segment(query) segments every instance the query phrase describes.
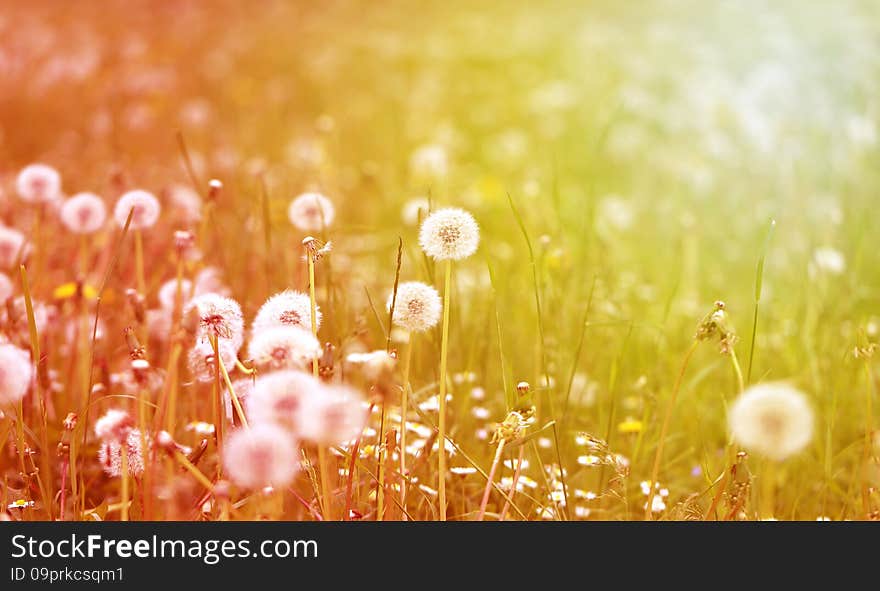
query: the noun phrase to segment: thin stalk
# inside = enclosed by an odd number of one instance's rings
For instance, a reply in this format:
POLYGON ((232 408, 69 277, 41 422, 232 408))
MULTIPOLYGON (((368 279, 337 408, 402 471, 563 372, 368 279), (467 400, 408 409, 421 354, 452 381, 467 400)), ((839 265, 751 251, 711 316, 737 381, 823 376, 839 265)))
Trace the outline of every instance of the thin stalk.
POLYGON ((500 515, 499 521, 504 521, 513 498, 516 493, 518 482, 522 471, 525 448, 525 445, 521 445, 512 481, 511 488, 510 497, 506 499, 501 512, 500 515))
POLYGON ((199 483, 206 488, 209 492, 213 492, 214 487, 212 482, 194 465, 186 457, 183 453, 175 449, 174 452, 174 457, 179 464, 194 476, 199 483))
POLYGON ((378 472, 377 495, 377 521, 383 521, 385 508, 384 502, 385 492, 385 462, 384 458, 385 454, 385 447, 387 416, 387 401, 383 401, 381 407, 381 414, 379 434, 380 434, 378 450, 378 472))
MULTIPOLYGON (((401 477, 400 486, 400 503, 402 507, 406 507, 406 485, 407 481, 406 474, 407 421, 409 392, 410 387, 409 380, 414 334, 410 333, 407 341, 404 346, 402 371, 403 373, 403 386, 401 396, 400 449, 400 473, 401 477)), ((406 519, 404 511, 404 520, 406 519)))
POLYGON ((863 461, 862 496, 863 510, 865 514, 865 518, 868 519, 871 512, 870 495, 870 486, 869 475, 871 451, 873 446, 873 384, 874 382, 872 369, 870 363, 870 357, 866 357, 865 362, 866 378, 867 382, 866 386, 865 429, 865 435, 863 461))
POLYGON ((771 236, 776 223, 775 219, 771 219, 770 223, 757 264, 755 285, 753 322, 751 335, 746 383, 751 383, 752 371, 757 329, 759 309, 759 304, 762 293, 763 273, 765 262, 766 254, 771 236))
MULTIPOLYGON (((476 521, 483 521, 487 504, 494 480, 494 477, 502 455, 506 441, 503 437, 498 443, 493 461, 490 470, 487 483, 483 493, 480 506, 476 521)), ((510 494, 514 494, 512 490, 510 494)))
POLYGON ((655 495, 656 487, 665 440, 667 435, 671 417, 686 369, 693 354, 696 350, 699 342, 695 340, 689 348, 685 356, 669 400, 662 425, 649 482, 650 489, 647 501, 645 515, 645 519, 649 521, 652 519, 652 509, 653 499, 655 495))
MULTIPOLYGON (((211 333, 209 337, 214 353, 214 379, 212 382, 212 390, 213 410, 212 414, 217 448, 218 451, 223 449, 225 421, 223 417, 223 409, 220 370, 221 363, 218 340, 218 335, 211 333)), ((218 463, 217 469, 218 473, 218 478, 222 473, 222 463, 218 463)))
POLYGON ((448 341, 451 299, 452 260, 446 259, 443 315, 440 368, 438 432, 439 449, 438 464, 438 496, 440 521, 446 521, 446 455, 445 451, 446 429, 446 399, 447 377, 448 341))
POLYGON ((776 478, 777 466, 775 460, 767 459, 764 463, 764 467, 763 480, 761 492, 761 506, 760 515, 761 519, 769 519, 773 517, 775 506, 776 478))
POLYGON ((138 228, 134 229, 135 250, 136 276, 138 293, 142 296, 146 297, 146 286, 144 266, 143 241, 142 231, 138 228))
MULTIPOLYGON (((318 453, 319 467, 321 478, 322 514, 325 520, 332 520, 331 511, 330 477, 327 454, 324 446, 318 445, 318 453)), ((311 328, 313 336, 317 339, 317 316, 315 278, 315 265, 314 254, 312 246, 308 245, 306 249, 307 253, 309 280, 310 312, 311 328)), ((318 358, 312 359, 312 372, 315 379, 319 378, 318 358)))
POLYGON ((219 368, 227 388, 229 392, 232 404, 241 423, 245 428, 249 428, 249 425, 239 399, 235 392, 227 370, 217 350, 215 354, 218 361, 219 368))

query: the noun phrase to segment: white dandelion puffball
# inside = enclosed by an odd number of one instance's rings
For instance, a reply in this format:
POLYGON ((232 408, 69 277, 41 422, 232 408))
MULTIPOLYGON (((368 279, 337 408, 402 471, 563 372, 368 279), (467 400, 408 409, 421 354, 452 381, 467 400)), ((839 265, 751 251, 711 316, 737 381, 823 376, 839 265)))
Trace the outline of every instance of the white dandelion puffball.
POLYGON ((846 264, 844 255, 839 251, 831 247, 820 247, 815 250, 813 254, 812 263, 818 271, 824 272, 833 275, 841 275, 845 270, 846 264))
POLYGON ((271 423, 290 428, 297 424, 299 410, 304 399, 323 395, 323 386, 320 381, 309 374, 294 370, 284 370, 267 374, 258 378, 246 402, 247 415, 254 424, 271 423))
POLYGON ((14 293, 12 281, 10 279, 5 273, 0 272, 0 305, 4 304, 14 293))
POLYGON ((243 488, 258 489, 268 486, 283 487, 289 484, 297 473, 299 466, 296 442, 290 434, 279 427, 269 424, 263 424, 237 430, 227 440, 222 451, 223 464, 230 479, 243 488))
POLYGON ((20 171, 16 180, 17 193, 22 200, 33 203, 46 203, 52 201, 61 195, 61 179, 59 173, 53 167, 40 163, 28 165, 20 171))
POLYGON ((412 175, 418 178, 429 179, 438 179, 443 178, 448 174, 449 166, 449 161, 447 152, 444 146, 437 144, 426 144, 415 149, 411 155, 409 164, 412 175))
POLYGON ((17 230, 0 225, 0 267, 7 268, 11 267, 27 252, 26 240, 23 234, 17 230))
POLYGON ((232 343, 236 352, 240 349, 244 339, 244 322, 241 308, 235 300, 215 293, 204 293, 193 298, 187 305, 184 311, 184 316, 190 315, 194 309, 199 319, 198 338, 209 342, 211 333, 222 339, 229 339, 232 343))
POLYGON ((112 441, 119 442, 127 438, 134 426, 134 422, 130 415, 125 411, 114 409, 110 409, 101 417, 95 422, 94 431, 97 437, 103 441, 112 441))
POLYGON ((90 234, 99 230, 105 222, 107 213, 104 201, 98 196, 92 193, 82 192, 64 201, 59 212, 60 218, 67 229, 76 234, 90 234))
POLYGON ((367 418, 367 410, 359 392, 346 386, 324 386, 324 392, 303 398, 296 414, 295 431, 298 437, 319 445, 337 445, 353 440, 362 430, 367 418))
POLYGON ((119 227, 124 227, 131 210, 134 209, 130 226, 131 229, 140 230, 152 227, 157 221, 161 211, 161 205, 153 194, 143 190, 133 190, 122 195, 117 202, 114 209, 114 217, 119 227))
POLYGON ((21 400, 26 394, 30 386, 34 372, 29 353, 11 344, 1 344, 0 349, 0 404, 14 404, 21 400))
POLYGON ((288 216, 292 224, 298 229, 305 232, 318 232, 330 226, 335 216, 335 209, 331 201, 322 194, 311 192, 298 195, 291 203, 288 209, 288 216))
MULTIPOLYGON (((188 353, 188 366, 193 376, 197 381, 206 383, 214 381, 216 369, 215 365, 216 357, 213 346, 208 340, 198 340, 188 353)), ((224 367, 229 371, 235 364, 237 351, 233 343, 228 339, 220 338, 217 343, 218 350, 224 367)))
POLYGON ((401 213, 402 221, 409 226, 415 226, 419 224, 421 220, 427 217, 430 207, 430 203, 428 197, 416 197, 404 203, 401 213))
MULTIPOLYGON (((309 295, 291 290, 286 290, 268 298, 258 311, 252 325, 252 331, 256 333, 272 326, 285 326, 298 327, 311 332, 311 301, 309 295)), ((320 310, 316 304, 316 324, 315 331, 319 330, 321 323, 321 314, 320 310)))
MULTIPOLYGON (((177 279, 172 279, 165 282, 158 290, 158 300, 161 307, 167 310, 173 310, 175 304, 178 288, 178 283, 177 279)), ((181 303, 185 305, 192 292, 193 287, 191 281, 187 279, 181 279, 180 283, 181 303)))
POLYGON ((769 383, 751 386, 734 402, 729 413, 729 426, 734 440, 747 449, 777 461, 782 460, 803 449, 811 441, 813 426, 813 414, 804 394, 789 385, 782 383, 769 383))
MULTIPOLYGON (((152 439, 148 436, 143 441, 139 429, 131 429, 125 438, 125 442, 127 454, 128 471, 131 476, 140 477, 143 473, 145 464, 144 460, 145 452, 144 444, 146 441, 146 449, 150 448, 152 439)), ((119 477, 122 473, 122 442, 110 439, 104 441, 98 450, 99 463, 106 474, 112 477, 119 477)))
POLYGON ((283 325, 270 327, 254 333, 248 347, 249 357, 258 367, 271 370, 284 369, 305 369, 315 359, 319 358, 322 352, 321 346, 317 339, 309 332, 301 328, 283 325))
POLYGON ((425 220, 420 228, 419 242, 423 251, 429 256, 437 260, 460 260, 471 256, 477 249, 479 242, 479 226, 471 214, 459 208, 444 208, 431 213, 425 220))
MULTIPOLYGON (((398 285, 396 300, 394 304, 393 320, 395 324, 412 332, 424 332, 435 326, 439 321, 442 309, 442 302, 439 294, 434 287, 420 282, 405 282, 398 285)), ((393 291, 389 296, 386 307, 390 310, 394 296, 393 291)))

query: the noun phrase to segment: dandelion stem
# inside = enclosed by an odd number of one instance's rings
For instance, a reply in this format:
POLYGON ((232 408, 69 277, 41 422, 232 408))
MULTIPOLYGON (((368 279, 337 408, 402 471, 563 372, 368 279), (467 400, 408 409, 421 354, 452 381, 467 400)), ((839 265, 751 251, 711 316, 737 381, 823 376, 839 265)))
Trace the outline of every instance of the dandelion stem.
POLYGON ((870 363, 871 357, 866 355, 865 360, 866 381, 865 434, 863 461, 862 496, 863 510, 865 514, 865 518, 868 519, 871 512, 869 473, 872 446, 873 430, 873 372, 870 363))
POLYGON ((143 296, 146 296, 146 287, 144 265, 143 242, 142 230, 136 228, 134 232, 135 248, 136 276, 138 293, 143 296))
POLYGON ((227 370, 218 351, 215 350, 215 354, 217 359, 220 370, 227 388, 229 392, 232 404, 239 419, 242 426, 249 428, 248 422, 238 397, 236 394, 227 370))
POLYGON ((498 443, 493 461, 489 471, 488 480, 482 496, 481 502, 476 521, 483 521, 488 500, 492 487, 494 481, 494 477, 503 452, 506 441, 504 438, 501 438, 498 443))
POLYGON ((649 485, 650 489, 647 500, 645 515, 645 520, 652 520, 652 515, 653 499, 655 495, 656 488, 665 440, 667 435, 671 417, 684 375, 690 360, 700 341, 695 340, 687 350, 669 400, 662 425, 653 464, 649 485))
MULTIPOLYGON (((214 379, 212 383, 212 388, 213 410, 212 414, 215 427, 215 438, 218 451, 223 449, 224 433, 225 422, 223 416, 222 391, 220 381, 220 368, 222 361, 220 357, 218 337, 215 333, 210 333, 209 338, 214 354, 214 379)), ((217 465, 218 477, 222 474, 222 463, 217 465)))
POLYGON ((512 481, 510 496, 506 498, 500 516, 499 521, 504 521, 512 500, 516 493, 518 481, 522 471, 525 448, 525 445, 521 445, 512 481))
POLYGON ((440 521, 446 521, 446 455, 445 451, 446 429, 446 400, 447 378, 448 339, 451 301, 451 290, 452 260, 446 259, 443 315, 440 368, 438 432, 439 445, 438 454, 438 496, 440 521))
MULTIPOLYGON (((410 333, 407 341, 404 346, 402 365, 403 379, 403 384, 401 396, 400 447, 400 474, 401 478, 400 487, 400 504, 405 510, 406 504, 406 485, 407 481, 406 474, 407 417, 409 404, 408 403, 410 386, 409 381, 414 334, 410 333)), ((405 511, 403 519, 406 520, 405 511)))

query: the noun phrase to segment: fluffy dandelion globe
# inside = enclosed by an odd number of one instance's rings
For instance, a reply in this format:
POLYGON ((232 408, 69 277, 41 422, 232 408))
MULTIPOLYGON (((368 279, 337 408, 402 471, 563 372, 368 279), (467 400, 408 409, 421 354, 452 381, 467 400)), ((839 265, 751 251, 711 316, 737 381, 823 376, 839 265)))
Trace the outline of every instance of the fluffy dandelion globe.
POLYGON ((820 247, 815 250, 812 258, 810 271, 814 272, 818 271, 832 275, 840 275, 846 270, 846 263, 844 255, 839 251, 831 247, 820 247))
POLYGON ((33 366, 28 353, 12 344, 1 344, 0 349, 0 405, 17 403, 25 396, 30 386, 33 376, 33 366))
MULTIPOLYGON (((252 325, 252 331, 256 333, 272 326, 281 326, 298 327, 310 332, 312 331, 311 322, 311 306, 310 297, 306 294, 291 290, 286 290, 268 298, 258 311, 252 325)), ((320 311, 316 305, 316 330, 321 327, 321 315, 320 311)))
POLYGON ((729 426, 735 441, 747 449, 777 461, 783 460, 803 449, 811 441, 813 426, 813 414, 804 394, 789 385, 782 383, 769 383, 751 386, 733 403, 729 415, 729 426))
POLYGON ((291 434, 272 424, 262 424, 235 431, 228 439, 222 451, 223 457, 223 464, 230 479, 242 488, 257 489, 267 486, 282 487, 287 485, 294 479, 299 467, 296 443, 291 434))
POLYGON ((122 195, 117 202, 114 209, 114 217, 119 227, 124 227, 131 210, 134 210, 130 226, 133 230, 142 230, 152 227, 157 221, 161 211, 161 206, 158 200, 152 193, 142 190, 133 190, 122 195))
POLYGON ((258 378, 246 402, 247 414, 253 423, 258 424, 269 423, 281 425, 288 428, 293 428, 297 423, 299 410, 304 399, 322 395, 323 389, 322 383, 309 374, 294 370, 285 370, 267 374, 258 378))
MULTIPOLYGON (((216 357, 213 346, 208 340, 200 340, 189 350, 187 358, 188 366, 193 376, 197 381, 207 383, 215 380, 216 372, 216 357)), ((235 365, 236 357, 236 348, 230 340, 221 338, 217 343, 219 354, 224 366, 227 370, 235 365)))
MULTIPOLYGON (((435 326, 439 322, 442 309, 442 304, 440 296, 434 287, 420 282, 406 282, 399 284, 394 304, 393 319, 395 324, 407 330, 414 332, 424 332, 435 326)), ((388 298, 387 307, 390 311, 394 295, 393 291, 388 298)))
POLYGON ((317 339, 309 332, 300 328, 282 325, 271 327, 255 332, 249 344, 248 350, 250 359, 259 367, 271 370, 284 369, 303 369, 315 359, 321 356, 322 349, 317 339))
POLYGON ((22 200, 33 203, 46 203, 52 201, 61 195, 61 179, 59 173, 51 166, 37 163, 26 166, 18 175, 16 181, 17 193, 22 200))
POLYGON ((429 256, 437 260, 460 260, 471 256, 477 249, 479 242, 479 226, 471 214, 459 208, 446 208, 435 211, 428 216, 423 223, 420 230, 419 240, 422 250, 429 256))
POLYGON ((25 253, 27 249, 24 235, 17 230, 0 225, 0 267, 8 268, 13 266, 25 253))
POLYGON ((295 431, 300 438, 319 445, 337 445, 353 440, 363 429, 367 416, 367 411, 360 393, 346 386, 321 386, 325 390, 317 395, 303 397, 295 417, 295 431))
POLYGON ((229 339, 237 352, 244 340, 244 322, 241 308, 235 300, 215 293, 206 293, 194 297, 187 305, 184 311, 185 316, 192 314, 194 310, 199 320, 198 337, 202 340, 209 341, 212 334, 221 339, 229 339))
POLYGON ((311 192, 298 195, 291 203, 288 209, 288 216, 292 224, 298 229, 305 232, 319 232, 332 224, 335 214, 335 209, 331 201, 322 194, 311 192))
POLYGON ((135 423, 128 412, 117 409, 110 409, 101 417, 95 422, 94 431, 97 437, 103 441, 111 441, 120 442, 126 439, 132 430, 135 423))
POLYGON ((90 234, 99 230, 105 222, 107 213, 104 201, 98 196, 92 193, 85 192, 79 193, 68 199, 62 204, 59 213, 61 221, 69 231, 78 234, 90 234))
POLYGON ((0 305, 4 304, 14 293, 12 281, 10 279, 5 273, 0 272, 0 305))
POLYGON ((419 196, 409 200, 404 205, 401 211, 401 218, 404 223, 409 226, 416 226, 423 219, 427 216, 430 208, 430 203, 428 198, 419 196))
POLYGON ((415 149, 411 155, 409 164, 412 175, 421 179, 438 179, 443 178, 448 174, 449 166, 449 158, 445 147, 438 144, 426 144, 415 149))
MULTIPOLYGON (((177 279, 172 279, 165 282, 158 290, 158 300, 161 307, 166 310, 173 310, 174 308, 177 295, 178 283, 177 279)), ((180 280, 180 289, 183 303, 185 304, 187 300, 192 293, 192 282, 187 279, 180 280)))

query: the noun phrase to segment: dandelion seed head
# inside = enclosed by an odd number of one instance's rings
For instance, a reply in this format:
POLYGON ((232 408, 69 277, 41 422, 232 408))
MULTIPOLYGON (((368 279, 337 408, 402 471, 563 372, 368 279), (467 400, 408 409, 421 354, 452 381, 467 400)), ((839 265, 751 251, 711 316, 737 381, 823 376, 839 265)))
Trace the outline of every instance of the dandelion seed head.
POLYGON ((167 195, 172 207, 178 211, 183 219, 186 223, 195 223, 201 220, 202 216, 202 200, 198 193, 190 186, 179 184, 175 184, 168 189, 167 195))
POLYGON ((114 209, 114 217, 119 227, 124 227, 131 210, 134 210, 130 225, 131 229, 140 230, 147 229, 155 225, 161 212, 161 206, 158 200, 152 193, 142 190, 133 190, 123 194, 118 200, 114 209))
POLYGON ((8 276, 4 273, 0 272, 0 305, 6 302, 13 294, 13 286, 12 282, 8 276))
POLYGON ((196 310, 199 318, 199 324, 198 335, 200 339, 208 340, 212 333, 222 339, 229 339, 232 343, 236 352, 241 347, 244 337, 244 323, 241 308, 235 300, 215 293, 203 293, 193 298, 187 305, 184 311, 186 317, 192 310, 196 310))
POLYGON ((17 230, 0 225, 0 265, 4 268, 11 268, 18 260, 20 255, 23 257, 26 252, 26 240, 24 235, 17 230))
POLYGON ((45 164, 36 163, 27 166, 20 171, 16 180, 16 187, 19 197, 24 201, 32 203, 46 203, 54 200, 60 196, 61 188, 61 177, 57 170, 45 164))
POLYGON ((813 253, 811 270, 826 273, 830 275, 840 275, 846 270, 846 263, 844 255, 839 251, 831 247, 819 247, 813 253))
MULTIPOLYGON (((415 281, 399 283, 396 298, 394 305, 393 320, 396 325, 413 332, 423 332, 429 330, 438 323, 442 310, 442 301, 436 289, 424 283, 415 281)), ((390 310, 394 296, 393 291, 389 296, 386 307, 390 310)))
POLYGON ((134 426, 134 422, 128 412, 117 409, 110 409, 101 417, 96 422, 94 428, 94 432, 99 439, 106 442, 110 441, 119 442, 124 440, 129 434, 134 426))
POLYGON ((292 224, 301 231, 308 232, 319 232, 331 225, 335 216, 335 209, 331 201, 325 196, 319 193, 309 192, 300 195, 293 199, 288 209, 288 216, 292 224))
MULTIPOLYGON (((160 306, 164 309, 169 311, 174 309, 176 297, 177 297, 178 283, 176 279, 171 279, 162 284, 158 291, 158 298, 160 306)), ((192 292, 192 282, 187 279, 181 279, 180 284, 181 300, 181 304, 185 305, 188 297, 192 292)))
POLYGON ((406 202, 403 207, 401 213, 402 221, 409 226, 415 226, 419 224, 421 220, 428 216, 430 205, 429 201, 427 197, 416 197, 406 202))
POLYGON ((311 333, 295 326, 271 326, 254 333, 248 347, 249 356, 259 368, 272 370, 283 369, 304 369, 315 359, 319 358, 322 353, 321 345, 311 333))
POLYGON ((363 429, 367 416, 363 399, 359 392, 346 386, 324 386, 324 392, 304 398, 296 418, 296 433, 303 439, 321 445, 337 445, 354 439, 363 429))
MULTIPOLYGON (((188 366, 193 377, 200 382, 207 383, 214 382, 217 368, 215 352, 212 344, 206 340, 199 340, 189 350, 187 357, 188 366)), ((223 364, 227 371, 235 365, 236 357, 236 350, 234 345, 230 340, 221 338, 217 342, 217 347, 223 364)))
POLYGON ((248 417, 254 424, 273 423, 291 429, 297 425, 299 420, 298 415, 304 399, 323 395, 323 384, 309 374, 294 370, 284 370, 267 374, 258 378, 245 402, 248 417))
MULTIPOLYGON (((252 325, 252 331, 255 333, 272 326, 285 326, 296 327, 312 332, 311 319, 311 301, 309 295, 292 290, 286 290, 269 297, 258 311, 252 325)), ((321 313, 316 304, 316 324, 315 331, 321 327, 321 313)))
POLYGON ((447 152, 444 146, 437 144, 427 144, 419 147, 412 152, 410 159, 410 168, 411 172, 416 178, 429 179, 438 179, 447 176, 449 165, 447 152))
POLYGON ((261 424, 234 431, 227 440, 222 451, 223 463, 229 478, 239 486, 250 489, 260 489, 266 486, 283 487, 291 483, 299 468, 299 464, 296 443, 292 435, 279 427, 271 424, 261 424))
POLYGON ((107 213, 105 203, 99 196, 88 192, 81 192, 64 201, 60 208, 59 215, 62 222, 69 231, 78 234, 91 234, 99 230, 105 224, 107 213))
POLYGON ((471 256, 477 249, 479 242, 479 226, 471 214, 459 208, 446 208, 432 212, 423 222, 420 231, 419 240, 422 250, 429 256, 437 260, 460 260, 471 256))
POLYGON ((26 394, 30 386, 34 372, 29 353, 11 344, 0 344, 0 404, 14 404, 21 400, 26 394))
POLYGON ((775 460, 780 461, 802 450, 811 441, 813 429, 813 414, 804 394, 789 385, 782 383, 768 383, 753 386, 746 390, 732 405, 729 415, 729 426, 734 439, 745 448, 775 460))

